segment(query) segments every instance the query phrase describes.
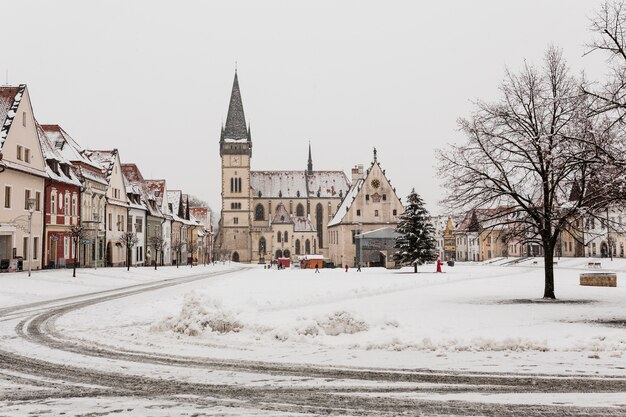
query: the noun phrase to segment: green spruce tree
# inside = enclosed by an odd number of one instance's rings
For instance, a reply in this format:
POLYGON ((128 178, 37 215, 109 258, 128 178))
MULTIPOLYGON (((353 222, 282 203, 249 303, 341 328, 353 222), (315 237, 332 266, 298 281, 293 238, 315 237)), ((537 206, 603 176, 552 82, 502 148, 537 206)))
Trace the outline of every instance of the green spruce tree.
POLYGON ((400 220, 396 230, 397 236, 394 248, 398 249, 394 256, 394 260, 403 264, 413 264, 417 273, 417 266, 436 259, 434 232, 434 227, 431 222, 430 216, 424 205, 424 203, 420 196, 413 189, 407 198, 407 202, 404 213, 400 216, 400 220))

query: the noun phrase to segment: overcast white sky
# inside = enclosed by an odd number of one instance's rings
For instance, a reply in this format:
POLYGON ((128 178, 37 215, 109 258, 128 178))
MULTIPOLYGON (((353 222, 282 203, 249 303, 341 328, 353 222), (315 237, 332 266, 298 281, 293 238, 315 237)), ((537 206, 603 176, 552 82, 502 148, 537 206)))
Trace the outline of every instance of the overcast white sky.
POLYGON ((312 142, 314 169, 342 169, 348 174, 352 165, 370 163, 373 146, 378 148, 380 162, 403 199, 414 186, 435 213, 441 193, 435 174, 434 149, 460 139, 455 120, 471 112, 471 100, 495 98, 505 67, 518 68, 525 58, 538 63, 549 43, 561 46, 573 70, 585 70, 595 79, 605 72, 602 56, 581 57, 590 38, 588 19, 601 2, 588 0, 461 1, 247 1, 210 2, 198 1, 0 1, 1 84, 8 68, 10 84, 28 83, 36 116, 40 122, 61 124, 81 145, 97 149, 119 148, 122 161, 137 163, 145 178, 166 178, 170 189, 181 189, 207 200, 216 211, 220 208, 219 127, 225 121, 236 60, 244 107, 253 135, 253 169, 306 169, 308 140, 312 142))

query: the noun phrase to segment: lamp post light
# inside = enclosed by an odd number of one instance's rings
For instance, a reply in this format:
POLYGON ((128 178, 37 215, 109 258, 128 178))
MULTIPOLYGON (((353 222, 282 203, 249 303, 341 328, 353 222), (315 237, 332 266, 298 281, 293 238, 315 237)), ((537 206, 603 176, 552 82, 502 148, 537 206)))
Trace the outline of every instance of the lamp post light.
POLYGON ((33 247, 32 242, 32 218, 34 210, 35 204, 35 199, 30 197, 27 201, 28 213, 28 232, 29 236, 28 253, 28 277, 32 276, 31 275, 32 267, 32 251, 33 247))

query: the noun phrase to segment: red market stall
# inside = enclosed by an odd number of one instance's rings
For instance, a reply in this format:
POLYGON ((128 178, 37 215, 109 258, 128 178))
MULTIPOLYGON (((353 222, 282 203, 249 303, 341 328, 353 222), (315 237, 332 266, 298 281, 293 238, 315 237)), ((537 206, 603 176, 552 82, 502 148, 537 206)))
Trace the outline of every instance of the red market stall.
POLYGON ((289 268, 290 266, 290 258, 286 258, 282 257, 284 258, 278 258, 277 263, 277 265, 281 268, 289 268))

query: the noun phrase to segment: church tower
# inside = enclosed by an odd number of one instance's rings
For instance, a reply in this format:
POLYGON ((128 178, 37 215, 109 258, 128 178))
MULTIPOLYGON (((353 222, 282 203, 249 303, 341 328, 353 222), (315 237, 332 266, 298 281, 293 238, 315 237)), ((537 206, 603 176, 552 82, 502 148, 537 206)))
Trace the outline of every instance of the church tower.
POLYGON ((222 185, 221 228, 219 245, 223 252, 221 256, 230 257, 233 261, 244 262, 250 262, 251 245, 250 240, 250 203, 251 199, 250 174, 250 162, 252 154, 252 144, 250 127, 246 125, 237 72, 235 71, 233 86, 225 126, 221 128, 220 146, 222 185))

